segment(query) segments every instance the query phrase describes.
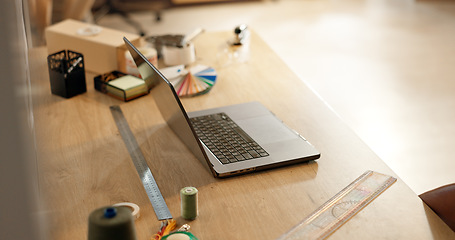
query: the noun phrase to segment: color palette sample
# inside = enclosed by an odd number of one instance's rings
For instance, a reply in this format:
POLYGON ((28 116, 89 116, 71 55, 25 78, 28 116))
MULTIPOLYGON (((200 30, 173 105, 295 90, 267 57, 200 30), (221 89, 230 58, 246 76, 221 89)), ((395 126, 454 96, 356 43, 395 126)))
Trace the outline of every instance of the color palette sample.
POLYGON ((175 90, 179 97, 190 97, 199 95, 207 93, 212 88, 216 81, 217 77, 217 73, 213 68, 203 65, 197 65, 186 69, 182 66, 178 66, 160 70, 173 85, 175 90))

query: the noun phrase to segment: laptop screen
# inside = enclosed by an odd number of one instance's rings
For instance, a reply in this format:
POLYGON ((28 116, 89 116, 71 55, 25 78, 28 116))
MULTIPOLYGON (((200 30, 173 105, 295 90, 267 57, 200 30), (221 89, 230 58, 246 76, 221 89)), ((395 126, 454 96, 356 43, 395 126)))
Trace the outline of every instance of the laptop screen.
POLYGON ((151 86, 154 86, 151 93, 160 112, 163 118, 169 126, 199 160, 203 163, 209 163, 201 144, 194 131, 184 108, 180 101, 178 96, 175 91, 173 85, 158 71, 156 67, 152 65, 142 53, 137 50, 128 39, 124 37, 124 40, 127 47, 133 58, 141 76, 144 81, 151 86))

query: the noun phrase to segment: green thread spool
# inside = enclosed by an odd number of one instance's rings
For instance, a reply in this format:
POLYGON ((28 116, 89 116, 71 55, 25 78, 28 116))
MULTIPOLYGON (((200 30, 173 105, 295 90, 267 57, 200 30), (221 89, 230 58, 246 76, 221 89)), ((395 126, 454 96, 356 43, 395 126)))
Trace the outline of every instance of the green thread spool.
POLYGON ((110 207, 103 207, 95 210, 90 214, 89 219, 88 236, 88 240, 137 240, 134 222, 133 217, 131 210, 126 207, 110 207))
POLYGON ((189 220, 195 220, 198 214, 198 190, 194 187, 185 187, 180 190, 181 208, 181 214, 182 218, 189 220))

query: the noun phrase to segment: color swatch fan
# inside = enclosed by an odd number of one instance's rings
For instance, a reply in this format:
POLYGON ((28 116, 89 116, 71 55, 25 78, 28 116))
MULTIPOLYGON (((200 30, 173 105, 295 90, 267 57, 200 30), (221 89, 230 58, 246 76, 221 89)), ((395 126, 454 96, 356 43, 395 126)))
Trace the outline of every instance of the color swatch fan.
POLYGON ((217 75, 215 69, 204 65, 198 65, 185 70, 183 66, 169 67, 171 68, 161 69, 161 71, 168 79, 173 85, 178 96, 183 97, 188 97, 200 95, 208 92, 212 88, 216 81, 217 75))

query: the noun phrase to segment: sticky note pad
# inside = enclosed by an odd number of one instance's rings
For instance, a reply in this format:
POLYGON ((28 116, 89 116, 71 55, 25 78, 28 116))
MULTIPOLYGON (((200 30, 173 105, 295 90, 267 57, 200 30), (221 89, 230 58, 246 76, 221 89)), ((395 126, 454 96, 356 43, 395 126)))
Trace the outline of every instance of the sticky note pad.
POLYGON ((129 75, 126 75, 111 81, 109 81, 109 85, 113 86, 126 91, 140 86, 145 84, 143 80, 133 76, 129 75))

